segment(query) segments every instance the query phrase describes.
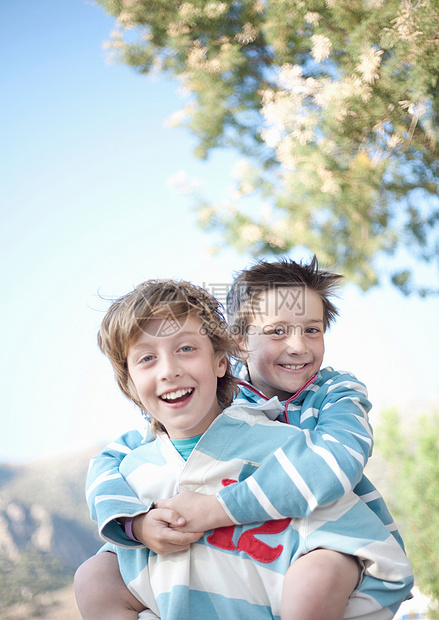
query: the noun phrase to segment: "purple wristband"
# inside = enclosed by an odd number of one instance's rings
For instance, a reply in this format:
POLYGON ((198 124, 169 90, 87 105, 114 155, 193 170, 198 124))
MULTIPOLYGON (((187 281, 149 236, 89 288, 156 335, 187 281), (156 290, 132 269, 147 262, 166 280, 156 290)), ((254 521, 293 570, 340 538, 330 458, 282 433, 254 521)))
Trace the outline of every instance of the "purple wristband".
POLYGON ((128 517, 125 519, 124 528, 125 532, 128 537, 135 542, 139 543, 140 541, 135 537, 133 533, 133 529, 132 529, 134 517, 128 517))

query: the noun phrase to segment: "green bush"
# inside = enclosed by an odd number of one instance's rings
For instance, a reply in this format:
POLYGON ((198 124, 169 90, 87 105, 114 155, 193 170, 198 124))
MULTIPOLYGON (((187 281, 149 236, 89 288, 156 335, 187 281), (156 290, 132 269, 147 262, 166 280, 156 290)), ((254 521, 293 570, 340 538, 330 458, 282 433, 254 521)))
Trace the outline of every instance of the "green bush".
MULTIPOLYGON (((424 594, 439 602, 439 414, 436 412, 416 418, 416 423, 407 428, 403 426, 401 418, 395 409, 384 412, 382 423, 376 434, 378 438, 377 447, 380 453, 391 467, 391 477, 394 488, 393 498, 389 500, 390 507, 401 528, 408 555, 413 567, 417 584, 424 594)), ((439 613, 432 612, 431 617, 439 618, 439 613)))

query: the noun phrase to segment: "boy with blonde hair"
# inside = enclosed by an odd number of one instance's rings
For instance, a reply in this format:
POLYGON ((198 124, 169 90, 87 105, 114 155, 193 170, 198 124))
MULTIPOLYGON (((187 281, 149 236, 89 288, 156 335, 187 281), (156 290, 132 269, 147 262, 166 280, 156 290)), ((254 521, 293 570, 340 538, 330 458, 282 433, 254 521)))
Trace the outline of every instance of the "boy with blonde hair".
MULTIPOLYGON (((252 323, 247 321, 246 326, 246 332, 242 334, 237 334, 238 338, 248 348, 248 366, 253 380, 257 387, 265 389, 271 397, 270 399, 263 397, 261 393, 253 389, 252 393, 257 394, 258 398, 262 398, 262 404, 246 403, 246 409, 252 409, 252 415, 260 415, 263 411, 264 419, 267 412, 271 418, 277 417, 279 409, 285 417, 285 421, 290 421, 288 418, 288 413, 291 409, 291 404, 301 394, 306 394, 310 389, 314 396, 320 392, 319 398, 311 398, 315 406, 318 404, 322 405, 322 411, 315 407, 311 407, 314 411, 312 416, 314 423, 314 429, 316 426, 316 419, 324 411, 331 408, 333 404, 338 401, 348 401, 341 404, 343 409, 345 404, 351 406, 353 401, 355 405, 355 410, 349 414, 356 420, 347 426, 347 430, 341 427, 340 419, 335 419, 334 426, 344 437, 341 453, 344 450, 358 461, 361 462, 361 453, 358 446, 361 446, 364 452, 363 446, 367 445, 367 452, 369 452, 371 444, 367 422, 367 411, 364 411, 367 401, 364 396, 364 391, 360 388, 360 397, 357 392, 354 398, 352 395, 352 384, 357 386, 357 381, 350 376, 349 382, 352 383, 347 387, 345 379, 337 383, 336 373, 332 376, 331 383, 331 389, 324 390, 325 396, 322 400, 321 386, 328 383, 327 377, 327 373, 319 370, 320 365, 323 354, 323 347, 322 334, 329 321, 328 319, 333 311, 330 306, 326 304, 315 290, 305 283, 305 287, 303 291, 303 297, 302 301, 306 303, 303 307, 295 302, 300 298, 296 295, 300 292, 298 289, 299 283, 295 283, 290 287, 284 288, 292 288, 293 299, 297 300, 293 303, 290 302, 284 305, 283 311, 286 311, 285 317, 279 322, 277 313, 282 311, 281 305, 279 299, 276 300, 276 295, 272 296, 268 286, 262 293, 260 292, 250 300, 250 305, 246 309, 247 316, 252 317, 252 323), (286 352, 281 350, 284 348, 280 343, 287 337, 289 341, 292 338, 298 340, 303 339, 307 342, 315 343, 304 347, 304 352, 290 350, 286 352), (289 398, 286 407, 280 405, 279 398, 291 393, 295 394, 294 398, 289 398), (254 341, 258 342, 262 337, 262 341, 258 343, 265 349, 265 354, 258 359, 258 347, 253 347, 254 341), (254 304, 257 300, 258 304, 262 299, 266 307, 262 313, 259 308, 256 312, 254 304), (350 436, 354 437, 355 447, 349 446, 350 436), (300 383, 303 378, 306 378, 301 388, 295 387, 300 383), (307 316, 307 311, 305 306, 310 306, 311 315, 307 316), (335 392, 339 391, 333 399, 327 395, 335 392), (340 398, 340 389, 344 392, 344 396, 340 398), (270 324, 267 324, 266 317, 270 318, 270 324), (318 377, 319 372, 323 373, 322 378, 318 377), (289 321, 294 317, 294 322, 289 321), (263 344, 265 342, 269 344, 267 346, 263 344), (323 404, 326 397, 327 402, 323 404), (279 355, 284 356, 283 360, 279 355), (269 299, 270 295, 274 299, 269 299), (272 389, 272 394, 269 393, 272 389), (252 330, 248 329, 250 326, 252 330), (352 402, 349 404, 350 399, 352 402), (287 376, 284 376, 285 372, 287 376)), ((186 519, 189 529, 193 532, 199 532, 205 529, 205 527, 215 527, 219 525, 226 525, 230 523, 237 523, 241 521, 243 523, 251 523, 258 520, 263 521, 267 519, 276 519, 275 523, 281 521, 284 516, 289 516, 294 513, 291 507, 297 512, 301 512, 304 514, 298 516, 300 521, 303 519, 307 520, 309 518, 315 520, 322 511, 324 512, 330 510, 322 507, 329 496, 328 494, 324 495, 323 493, 319 496, 316 492, 321 481, 326 484, 327 482, 332 483, 331 476, 326 473, 325 466, 329 466, 333 473, 331 474, 337 482, 337 484, 342 487, 336 491, 345 502, 348 497, 350 502, 352 497, 346 481, 348 475, 340 473, 341 468, 337 464, 337 460, 338 455, 337 451, 340 447, 335 444, 341 443, 334 433, 329 434, 330 428, 329 422, 330 416, 322 421, 324 431, 321 435, 322 441, 320 446, 318 442, 314 443, 314 437, 311 431, 307 430, 301 431, 291 426, 281 425, 281 429, 285 432, 287 428, 289 429, 282 442, 277 446, 278 450, 268 450, 264 455, 261 467, 249 477, 248 474, 252 472, 247 469, 247 477, 239 483, 226 486, 223 490, 217 489, 214 494, 212 493, 208 496, 192 493, 189 494, 190 500, 190 507, 194 506, 197 508, 192 512, 195 512, 197 521, 192 519, 189 514, 190 511, 185 514, 185 509, 181 509, 177 503, 176 510, 182 513, 186 519), (207 525, 199 524, 200 519, 203 520, 206 516, 202 509, 198 509, 202 505, 195 503, 199 501, 209 501, 209 512, 207 516, 215 521, 216 517, 215 514, 220 514, 219 521, 213 525, 207 525), (239 495, 244 488, 244 495, 247 494, 253 502, 257 509, 255 510, 255 517, 250 514, 238 514, 243 512, 243 508, 247 505, 239 499, 239 495), (314 467, 309 471, 305 471, 308 467, 302 467, 300 454, 305 454, 308 450, 312 455, 311 461, 313 460, 318 464, 318 468, 314 467), (299 446, 299 452, 296 466, 291 469, 290 464, 293 465, 293 460, 288 460, 293 445, 299 446), (257 482, 256 476, 265 472, 263 476, 259 476, 259 481, 266 480, 268 493, 264 491, 262 486, 257 482), (331 459, 329 453, 325 454, 326 444, 332 444, 331 449, 333 452, 331 459), (266 474, 271 471, 274 464, 274 471, 279 469, 280 477, 266 474), (295 487, 294 499, 290 500, 290 486, 295 487), (272 499, 278 502, 279 507, 283 509, 279 510, 274 503, 270 501, 272 499), (238 492, 238 502, 233 495, 233 491, 238 492), (211 510, 214 505, 219 506, 219 511, 211 510), (267 463, 271 460, 273 461, 267 470, 267 463), (277 500, 274 498, 269 498, 270 494, 276 496, 277 500), (310 484, 306 479, 307 475, 311 479, 310 484), (241 520, 243 515, 247 521, 241 520), (260 516, 256 515, 258 509, 260 516), (226 502, 232 498, 229 504, 226 502), (297 496, 299 501, 295 501, 297 496)), ((346 605, 346 600, 354 587, 358 576, 358 571, 354 571, 357 565, 355 563, 352 571, 352 558, 333 552, 336 551, 341 551, 349 556, 354 556, 357 554, 349 546, 344 549, 338 549, 331 546, 338 537, 334 534, 329 538, 333 538, 333 543, 318 545, 315 551, 304 556, 304 548, 302 548, 299 554, 293 555, 290 559, 297 559, 297 557, 302 556, 301 559, 291 566, 286 575, 285 581, 284 598, 288 598, 287 594, 290 593, 290 599, 288 603, 287 608, 283 610, 282 617, 287 618, 291 612, 299 613, 296 617, 304 618, 309 617, 314 619, 320 617, 327 619, 331 617, 338 618, 343 616, 346 605), (329 564, 324 565, 329 569, 337 567, 337 562, 339 558, 347 559, 348 563, 342 567, 342 571, 350 568, 350 574, 345 576, 345 583, 350 584, 346 592, 342 590, 342 594, 339 598, 343 601, 343 607, 342 611, 338 610, 334 616, 328 615, 328 611, 323 611, 320 616, 315 615, 315 612, 308 616, 301 615, 302 611, 297 612, 296 604, 299 596, 303 599, 306 589, 303 585, 298 590, 296 581, 289 578, 294 567, 304 563, 304 558, 312 562, 314 556, 314 570, 309 574, 316 574, 315 568, 319 566, 321 551, 320 547, 326 546, 334 551, 327 551, 332 557, 329 564), (352 575, 354 575, 354 581, 352 584, 352 575)), ((102 505, 107 514, 107 519, 104 518, 101 529, 106 531, 107 538, 110 538, 109 533, 118 531, 120 536, 124 537, 122 544, 135 547, 141 544, 132 538, 143 539, 147 537, 143 535, 145 522, 149 519, 149 529, 152 530, 155 528, 151 525, 151 515, 158 510, 162 510, 162 515, 168 515, 162 519, 165 524, 168 518, 168 524, 172 526, 174 520, 177 527, 178 525, 176 513, 172 513, 174 507, 171 503, 169 506, 164 505, 160 508, 148 511, 147 516, 139 517, 131 523, 130 517, 145 511, 145 508, 141 508, 135 498, 136 492, 132 493, 132 496, 126 495, 126 501, 124 506, 125 512, 119 512, 119 518, 128 517, 128 523, 127 534, 121 534, 120 526, 115 523, 113 518, 109 518, 112 511, 114 514, 114 506, 110 506, 111 502, 116 502, 114 491, 112 496, 93 492, 98 486, 103 484, 107 487, 112 486, 115 480, 117 485, 121 489, 120 484, 122 480, 119 473, 119 478, 111 476, 108 471, 105 475, 105 472, 91 490, 94 496, 94 505, 98 510, 102 505), (142 525, 139 529, 138 524, 142 518, 142 525), (164 510, 168 510, 168 513, 163 513, 164 510), (134 530, 131 529, 134 524, 134 530)), ((363 597, 363 602, 367 599, 368 605, 372 605, 366 613, 359 614, 354 610, 354 615, 350 615, 352 610, 352 605, 350 600, 345 617, 375 617, 374 614, 378 608, 382 611, 388 609, 388 614, 395 610, 404 597, 402 594, 410 583, 410 570, 406 571, 408 564, 406 558, 402 563, 398 560, 399 567, 401 568, 402 564, 406 563, 405 567, 406 573, 403 579, 404 583, 404 587, 400 589, 397 595, 397 600, 394 599, 392 604, 389 604, 387 585, 380 593, 380 588, 377 588, 375 594, 367 594, 365 600, 363 597), (372 613, 373 605, 378 607, 372 613), (384 592, 384 596, 380 602, 380 597, 384 592), (372 599, 375 602, 371 603, 372 599), (351 606, 351 611, 348 610, 351 606)), ((236 401, 231 411, 238 412, 244 404, 244 400, 249 400, 247 397, 243 400, 242 395, 240 399, 236 401)), ((295 423, 306 423, 310 418, 309 414, 301 417, 297 416, 295 423)), ((301 407, 294 405, 296 414, 302 410, 302 414, 307 411, 307 407, 303 407, 303 402, 301 407)), ((179 495, 173 499, 178 501, 187 499, 187 492, 179 495)), ((310 585, 311 581, 308 585, 308 590, 314 593, 314 601, 318 599, 315 595, 315 591, 310 585)), ((198 538, 200 534, 192 533, 190 542, 198 538)), ((360 591, 364 584, 367 591, 367 579, 364 579, 360 587, 360 591)), ((155 498, 160 497, 158 493, 149 497, 152 502, 155 498)), ((105 455, 105 459, 114 458, 114 455, 105 455)), ((311 265, 311 272, 316 271, 317 267, 311 265)), ((196 544, 192 546, 191 553, 197 547, 200 545, 196 544)), ((179 544, 187 547, 187 540, 184 545, 181 538, 179 544)), ((390 536, 390 540, 386 538, 386 544, 393 542, 390 536)), ((396 558, 393 556, 394 546, 389 558, 396 558)), ((184 398, 184 393, 179 396, 175 396, 175 398, 184 398)), ((168 553, 170 552, 169 548, 165 548, 163 552, 168 553)), ((392 617, 392 615, 386 615, 385 614, 378 617, 392 617)), ((229 539, 224 542, 224 544, 231 544, 229 539)), ((98 461, 102 464, 102 454, 98 461)), ((310 604, 305 599, 305 606, 310 604)), ((283 295, 283 299, 286 300, 288 296, 283 295)), ((250 506, 250 510, 247 510, 248 513, 254 508, 250 506)), ((170 530, 173 528, 163 528, 163 532, 166 529, 170 530)), ((207 493, 205 487, 202 492, 207 493)), ((360 467, 360 476, 363 467, 360 467)), ((249 389, 247 385, 242 388, 249 389)), ((224 530, 216 530, 219 532, 224 532, 224 530)), ((344 417, 347 417, 347 412, 345 412, 344 417)), ((360 506, 365 506, 360 501, 360 506)), ((273 291, 278 290, 274 286, 273 291)), ((241 304, 241 310, 245 307, 241 304)), ((355 500, 355 506, 357 506, 357 500, 355 500)), ((390 559, 390 565, 394 561, 390 559)), ((304 565, 304 571, 306 571, 306 565, 304 565)), ((329 499, 330 503, 335 500, 329 499)), ((264 561, 263 559, 259 558, 259 561, 264 561)), ((268 431, 265 436, 269 436, 268 431)), ((363 462, 367 459, 367 454, 363 462)), ((230 527, 225 529, 230 531, 230 527)), ((177 533, 181 536, 181 531, 177 533)), ((305 550, 310 551, 310 547, 305 550)), ((151 543, 148 547, 152 548, 151 543)), ((325 571, 323 571, 323 576, 325 575, 325 571)), ((123 555, 122 551, 118 552, 123 555)), ((335 371, 327 371, 332 373, 335 371)), ((122 542, 117 540, 119 544, 122 542)), ((356 602, 358 604, 358 596, 356 602)), ((236 326, 236 323, 231 324, 236 326)), ((237 480, 241 479, 238 476, 237 480)), ((397 591, 393 590, 394 594, 397 591)), ((338 523, 338 516, 336 520, 338 523)), ((172 543, 170 543, 172 550, 172 543)), ((103 554, 107 556, 110 554, 103 554)), ((270 425, 269 421, 266 422, 270 425)), ((291 280, 288 282, 291 284, 291 280)))

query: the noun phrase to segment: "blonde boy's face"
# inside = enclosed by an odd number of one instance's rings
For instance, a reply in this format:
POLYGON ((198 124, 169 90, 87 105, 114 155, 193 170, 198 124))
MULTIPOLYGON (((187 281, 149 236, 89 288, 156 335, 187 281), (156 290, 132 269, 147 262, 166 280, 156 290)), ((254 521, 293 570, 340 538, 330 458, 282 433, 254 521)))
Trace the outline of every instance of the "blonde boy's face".
POLYGON ((224 376, 227 366, 225 356, 215 355, 209 336, 202 334, 202 324, 198 317, 190 315, 183 322, 159 318, 150 320, 129 349, 127 359, 129 373, 140 401, 145 409, 164 426, 172 439, 177 439, 193 437, 204 433, 220 412, 217 396, 217 379, 224 376))
POLYGON ((278 396, 280 400, 285 400, 300 389, 321 367, 324 353, 324 343, 323 304, 319 295, 306 287, 293 287, 289 288, 279 288, 263 293, 253 307, 254 315, 248 327, 246 340, 241 343, 248 353, 247 361, 252 384, 267 397, 278 396))

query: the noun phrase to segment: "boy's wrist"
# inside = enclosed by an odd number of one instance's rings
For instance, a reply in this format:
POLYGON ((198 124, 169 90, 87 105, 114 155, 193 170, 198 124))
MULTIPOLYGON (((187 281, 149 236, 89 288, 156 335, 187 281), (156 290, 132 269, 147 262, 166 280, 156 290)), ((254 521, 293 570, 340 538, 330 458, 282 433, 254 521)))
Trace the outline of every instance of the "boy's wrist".
POLYGON ((140 542, 133 532, 133 527, 134 517, 127 517, 125 520, 124 525, 124 529, 126 534, 129 538, 135 542, 140 543, 140 542))
POLYGON ((132 517, 131 527, 131 531, 134 538, 136 540, 141 544, 145 544, 143 537, 143 531, 142 533, 144 518, 149 513, 143 513, 132 517))
POLYGON ((133 541, 139 544, 143 544, 136 535, 134 531, 134 525, 136 517, 142 516, 144 515, 138 515, 130 517, 122 517, 116 520, 126 535, 133 541))
POLYGON ((215 529, 221 527, 226 527, 235 524, 225 510, 222 504, 216 495, 210 496, 211 500, 211 506, 209 512, 209 529, 215 529))

